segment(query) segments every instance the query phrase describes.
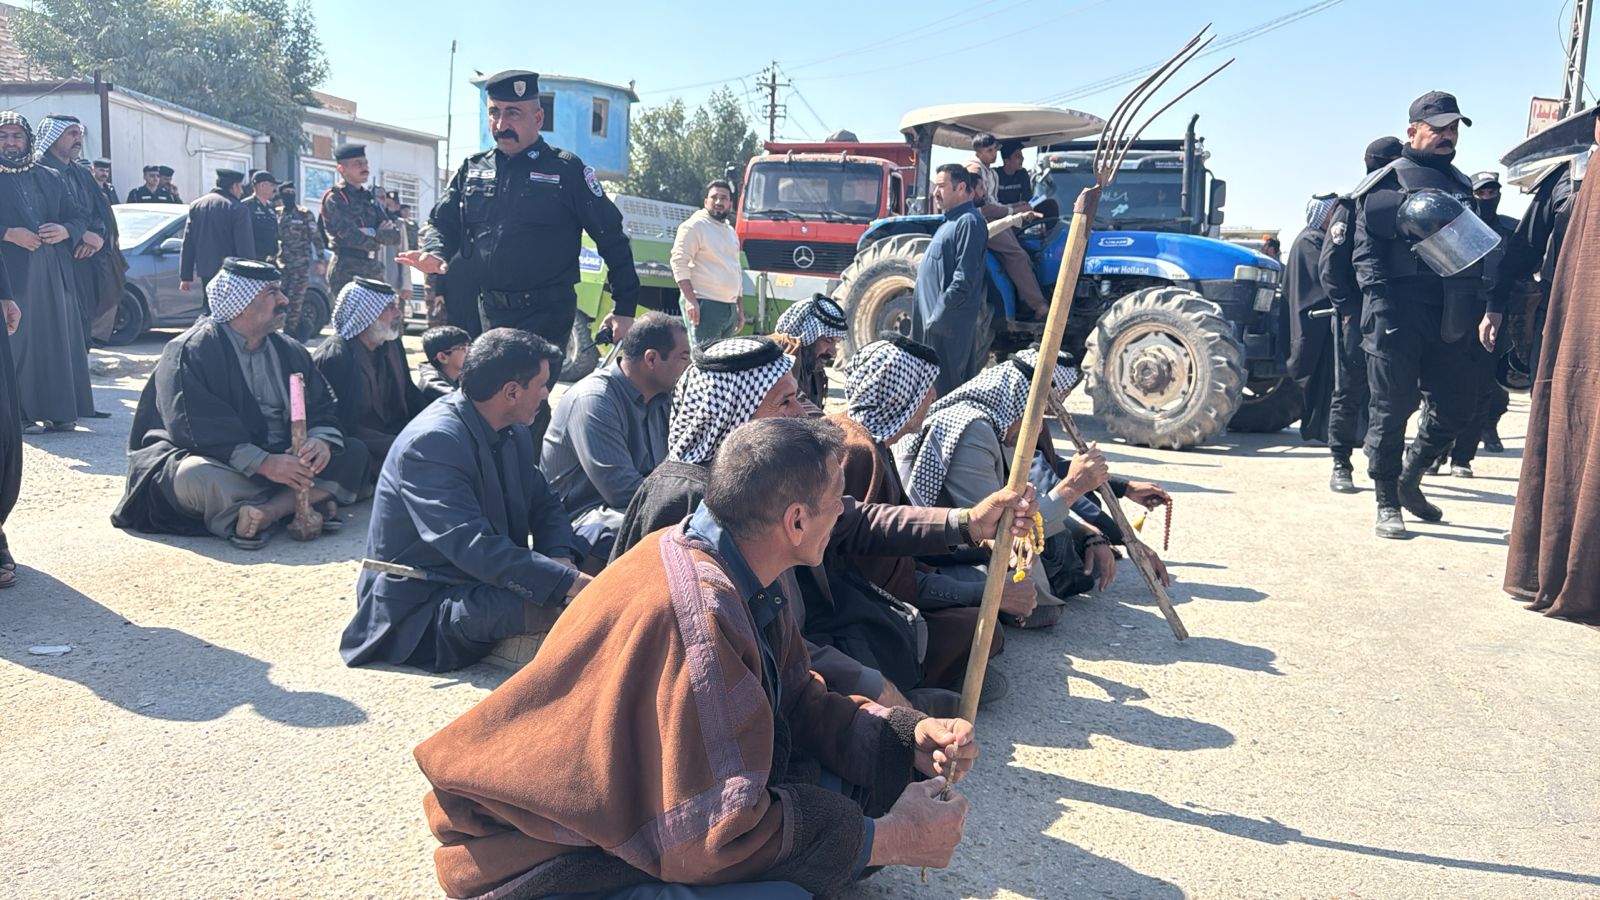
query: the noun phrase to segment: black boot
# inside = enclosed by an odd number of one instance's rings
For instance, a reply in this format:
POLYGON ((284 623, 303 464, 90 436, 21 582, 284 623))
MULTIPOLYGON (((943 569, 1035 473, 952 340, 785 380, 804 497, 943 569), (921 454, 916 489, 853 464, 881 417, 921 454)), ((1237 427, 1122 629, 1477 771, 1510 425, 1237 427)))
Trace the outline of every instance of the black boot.
POLYGON ((1500 437, 1498 434, 1496 426, 1490 425, 1484 431, 1482 438, 1482 449, 1487 452, 1494 453, 1500 453, 1504 452, 1504 447, 1500 437))
POLYGON ((1398 485, 1398 495, 1400 504, 1405 510, 1423 521, 1434 522, 1442 520, 1444 514, 1438 507, 1429 502, 1421 490, 1420 485, 1424 474, 1430 461, 1413 449, 1406 454, 1404 466, 1398 485))
POLYGON ((1409 536, 1400 509, 1398 487, 1396 481, 1375 481, 1374 486, 1377 499, 1377 513, 1375 533, 1379 537, 1393 539, 1403 539, 1409 536))
POLYGON ((1337 493, 1350 494, 1359 492, 1353 482, 1353 468, 1349 455, 1335 453, 1329 483, 1330 490, 1337 493))

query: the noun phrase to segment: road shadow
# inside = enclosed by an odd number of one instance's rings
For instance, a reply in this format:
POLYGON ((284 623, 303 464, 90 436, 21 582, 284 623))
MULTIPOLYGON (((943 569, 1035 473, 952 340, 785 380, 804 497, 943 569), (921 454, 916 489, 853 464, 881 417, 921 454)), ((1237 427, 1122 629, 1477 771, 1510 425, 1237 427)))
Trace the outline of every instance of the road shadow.
POLYGON ((0 628, 0 658, 41 674, 82 685, 103 700, 132 713, 152 719, 193 722, 217 720, 237 707, 249 707, 269 720, 300 728, 330 728, 359 724, 368 718, 362 708, 341 697, 320 692, 287 690, 271 682, 269 663, 213 644, 176 629, 139 626, 55 578, 28 567, 19 567, 20 596, 8 598, 0 628), (31 646, 71 645, 72 651, 60 656, 33 655, 31 646))
POLYGON ((75 472, 124 478, 127 470, 126 447, 134 410, 137 404, 139 390, 120 386, 95 383, 94 388, 96 410, 112 413, 109 419, 82 418, 78 420, 74 431, 24 436, 25 443, 37 450, 59 458, 75 472))
POLYGON ((241 550, 224 539, 209 535, 194 536, 146 533, 125 528, 121 533, 132 538, 173 547, 223 563, 241 566, 249 566, 267 563, 278 565, 313 566, 349 560, 349 583, 353 594, 358 562, 362 557, 369 525, 371 504, 367 499, 352 506, 339 508, 344 525, 337 534, 324 533, 312 541, 296 542, 285 533, 287 518, 270 529, 267 546, 255 551, 241 550))
MULTIPOLYGON (((1276 654, 1271 649, 1203 635, 1191 635, 1186 641, 1177 641, 1152 598, 1135 601, 1123 597, 1120 602, 1105 594, 1068 600, 1062 620, 1053 631, 1066 638, 1058 644, 1058 649, 1072 658, 1087 661, 1122 661, 1142 665, 1167 665, 1186 662, 1221 666, 1272 675, 1284 674, 1275 668, 1276 654)), ((1032 636, 1014 631, 1007 631, 1007 642, 1032 636)))
POLYGON ((1426 481, 1423 486, 1425 493, 1435 493, 1439 498, 1451 501, 1463 501, 1486 502, 1498 505, 1514 505, 1515 501, 1514 495, 1468 488, 1461 484, 1462 479, 1457 479, 1455 484, 1442 480, 1426 481), (1451 493, 1439 493, 1446 490, 1451 493))
POLYGON ((1231 602, 1258 602, 1268 599, 1270 595, 1257 589, 1237 586, 1215 585, 1185 579, 1174 583, 1173 600, 1175 605, 1195 600, 1217 600, 1231 602))
POLYGON ((429 672, 418 668, 388 663, 369 663, 359 668, 415 677, 431 683, 425 685, 432 690, 441 690, 466 685, 485 691, 493 691, 511 677, 513 671, 483 662, 479 662, 461 669, 442 673, 429 672))

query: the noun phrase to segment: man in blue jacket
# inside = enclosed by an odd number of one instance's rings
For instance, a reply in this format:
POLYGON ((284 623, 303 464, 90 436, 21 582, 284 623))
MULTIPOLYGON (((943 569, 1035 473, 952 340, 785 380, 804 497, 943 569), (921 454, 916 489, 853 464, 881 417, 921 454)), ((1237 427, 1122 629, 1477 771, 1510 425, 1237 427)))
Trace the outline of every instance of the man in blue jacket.
POLYGON ((971 379, 983 366, 978 351, 981 316, 985 296, 983 259, 987 246, 987 224, 972 202, 976 177, 962 166, 951 164, 938 167, 933 180, 933 197, 947 220, 938 227, 919 266, 914 292, 915 300, 911 338, 933 348, 943 362, 936 384, 940 396, 971 379))
POLYGON ((537 467, 539 457, 529 427, 548 394, 552 363, 561 357, 556 347, 528 332, 501 327, 484 333, 471 345, 462 369, 460 389, 428 406, 397 436, 379 476, 365 554, 368 560, 357 581, 358 608, 341 641, 341 654, 349 666, 379 661, 411 665, 438 673, 466 666, 487 655, 497 641, 515 634, 547 630, 568 600, 591 580, 575 567, 583 555, 561 503, 537 467), (401 575, 387 562, 412 570, 401 575))

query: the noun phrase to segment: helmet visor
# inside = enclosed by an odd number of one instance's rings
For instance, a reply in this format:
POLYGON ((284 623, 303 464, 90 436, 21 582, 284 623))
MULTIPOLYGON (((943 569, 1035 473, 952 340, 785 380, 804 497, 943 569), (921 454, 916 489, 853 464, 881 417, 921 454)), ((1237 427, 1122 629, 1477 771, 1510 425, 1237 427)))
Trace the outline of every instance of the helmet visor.
POLYGON ((1470 209, 1464 209, 1460 215, 1431 236, 1414 244, 1413 248, 1420 258, 1440 277, 1455 276, 1485 257, 1500 243, 1501 237, 1470 209))

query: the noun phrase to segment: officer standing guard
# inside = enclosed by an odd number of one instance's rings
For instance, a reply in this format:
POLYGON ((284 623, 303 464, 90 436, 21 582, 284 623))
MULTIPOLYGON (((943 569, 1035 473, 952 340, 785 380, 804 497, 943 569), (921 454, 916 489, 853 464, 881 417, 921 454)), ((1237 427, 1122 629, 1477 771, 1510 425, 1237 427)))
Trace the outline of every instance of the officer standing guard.
POLYGON ((175 172, 172 167, 160 164, 157 168, 160 190, 165 192, 166 202, 179 203, 184 202, 172 182, 175 172))
POLYGON ((93 161, 92 166, 92 173, 102 193, 106 198, 108 205, 114 206, 120 202, 117 195, 116 189, 112 181, 112 165, 109 159, 101 158, 93 161))
POLYGON ((130 190, 127 196, 126 203, 177 203, 173 194, 161 185, 160 166, 154 165, 145 165, 142 170, 144 182, 141 186, 130 190))
POLYGON ((311 317, 302 315, 304 297, 311 269, 322 250, 321 234, 314 214, 299 205, 297 189, 294 182, 284 182, 277 188, 281 207, 277 217, 278 263, 282 273, 281 287, 289 302, 289 310, 283 332, 303 342, 313 337, 311 317))
POLYGON ((575 318, 581 232, 588 232, 607 267, 614 307, 605 321, 619 343, 633 321, 640 285, 620 212, 606 195, 594 170, 571 152, 550 147, 539 134, 544 121, 536 73, 516 70, 493 75, 486 83, 488 122, 496 148, 468 157, 433 210, 419 250, 399 254, 398 259, 431 275, 445 270, 447 261, 459 252, 482 278, 479 304, 483 328, 514 327, 530 331, 559 347, 566 347, 575 318))
POLYGON ((279 182, 269 171, 261 170, 254 173, 251 179, 251 195, 244 200, 243 204, 249 215, 254 241, 254 252, 250 255, 257 260, 276 264, 273 260, 278 251, 278 214, 274 207, 274 196, 279 182))
POLYGON ((1472 123, 1460 113, 1455 96, 1435 90, 1415 100, 1410 108, 1407 144, 1396 161, 1371 175, 1353 194, 1357 201, 1353 257, 1357 280, 1364 294, 1363 346, 1368 355, 1371 424, 1364 444, 1377 499, 1376 535, 1387 538, 1408 537, 1400 507, 1425 521, 1440 521, 1444 514, 1423 495, 1420 485, 1425 471, 1474 414, 1468 354, 1488 299, 1482 261, 1500 238, 1471 211, 1472 189, 1469 179, 1452 165, 1461 126, 1472 123), (1405 429, 1425 390, 1431 399, 1411 448, 1405 448, 1405 429))
POLYGON ((324 195, 321 202, 321 219, 334 255, 328 278, 330 289, 335 296, 353 278, 358 276, 383 281, 383 265, 378 253, 380 247, 398 245, 401 235, 371 190, 365 187, 371 174, 363 143, 341 146, 334 155, 340 178, 324 195))

